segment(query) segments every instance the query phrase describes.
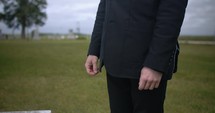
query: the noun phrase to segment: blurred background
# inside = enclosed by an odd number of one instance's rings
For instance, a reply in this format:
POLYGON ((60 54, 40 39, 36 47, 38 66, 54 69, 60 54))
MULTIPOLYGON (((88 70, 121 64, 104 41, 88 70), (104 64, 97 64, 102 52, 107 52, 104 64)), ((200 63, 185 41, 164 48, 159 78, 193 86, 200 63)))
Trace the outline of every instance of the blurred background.
MULTIPOLYGON (((80 1, 72 0, 63 0, 59 1, 53 0, 47 0, 46 3, 40 3, 40 11, 46 15, 46 18, 39 18, 43 20, 43 24, 35 23, 29 26, 26 25, 26 33, 29 34, 34 30, 37 29, 39 30, 41 34, 59 34, 63 35, 67 34, 72 31, 75 33, 81 33, 90 35, 93 27, 99 0, 91 0, 90 2, 86 0, 78 0, 80 1)), ((189 0, 189 2, 183 26, 182 25, 181 35, 192 36, 200 35, 203 36, 215 36, 215 12, 214 14, 215 9, 214 4, 215 6, 215 0, 189 0)), ((6 34, 10 34, 14 32, 17 34, 21 32, 21 24, 18 26, 14 25, 9 30, 7 22, 1 21, 0 25, 1 33, 6 34)), ((8 0, 1 0, 0 8, 0 12, 4 13, 4 7, 3 2, 8 0)), ((7 5, 11 7, 7 10, 16 10, 16 8, 10 4, 7 5)), ((32 12, 33 11, 29 10, 24 12, 29 15, 29 12, 33 16, 32 12)), ((9 0, 14 2, 17 0, 9 0)), ((38 15, 39 17, 39 13, 34 13, 38 15)), ((30 5, 26 9, 29 9, 30 5)), ((17 19, 12 21, 18 21, 17 19)), ((19 13, 24 13, 23 11, 19 13)))
MULTIPOLYGON (((100 0, 68 0, 0 0, 0 111, 50 110, 54 113, 109 113, 109 108, 105 74, 105 70, 98 76, 94 78, 88 77, 84 68, 84 64, 97 10, 98 4, 100 0)), ((179 60, 179 69, 172 79, 169 83, 167 91, 167 96, 165 104, 166 113, 215 113, 215 81, 215 6, 215 0, 189 0, 187 9, 179 40, 181 46, 181 50, 179 60)))

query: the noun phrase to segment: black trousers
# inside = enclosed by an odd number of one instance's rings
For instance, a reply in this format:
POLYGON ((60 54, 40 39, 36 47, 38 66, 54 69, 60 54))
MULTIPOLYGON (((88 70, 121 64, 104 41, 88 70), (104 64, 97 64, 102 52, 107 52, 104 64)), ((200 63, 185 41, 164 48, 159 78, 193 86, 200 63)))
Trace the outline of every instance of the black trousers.
POLYGON ((163 108, 165 97, 167 81, 166 80, 162 80, 159 86, 159 88, 152 90, 147 90, 139 91, 138 88, 139 79, 120 78, 114 77, 111 75, 107 73, 107 80, 108 88, 109 98, 111 113, 164 113, 164 109, 163 108))

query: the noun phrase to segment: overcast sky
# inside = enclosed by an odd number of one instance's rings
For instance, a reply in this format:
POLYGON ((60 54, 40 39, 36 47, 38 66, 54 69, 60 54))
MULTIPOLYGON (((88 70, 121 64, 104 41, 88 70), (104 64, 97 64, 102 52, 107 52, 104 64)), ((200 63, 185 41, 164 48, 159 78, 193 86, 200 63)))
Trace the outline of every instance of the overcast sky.
MULTIPOLYGON (((48 4, 48 6, 46 10, 48 17, 47 21, 46 19, 46 24, 42 27, 40 27, 40 32, 59 33, 68 33, 69 29, 73 29, 74 31, 78 31, 75 29, 79 26, 80 26, 80 30, 82 33, 86 33, 91 34, 94 23, 95 18, 99 0, 47 0, 48 4)), ((189 0, 189 2, 184 22, 182 28, 181 34, 186 35, 215 35, 215 0, 189 0)), ((7 29, 7 27, 1 23, 0 27, 2 30, 2 32, 11 32, 11 30, 7 29)))

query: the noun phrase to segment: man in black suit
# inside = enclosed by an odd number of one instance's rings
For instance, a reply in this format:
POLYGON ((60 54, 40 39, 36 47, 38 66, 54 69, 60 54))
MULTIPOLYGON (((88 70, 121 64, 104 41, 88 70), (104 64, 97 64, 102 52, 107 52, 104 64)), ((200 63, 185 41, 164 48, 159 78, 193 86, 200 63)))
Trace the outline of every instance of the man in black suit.
POLYGON ((85 65, 87 73, 92 76, 96 75, 101 69, 104 64, 107 72, 107 77, 108 89, 111 113, 163 113, 163 106, 165 97, 167 80, 171 79, 173 72, 176 72, 177 62, 177 57, 179 48, 177 42, 178 37, 183 20, 188 0, 101 0, 99 6, 89 48, 88 55, 85 65), (100 60, 100 64, 98 68, 97 64, 98 60, 100 60))

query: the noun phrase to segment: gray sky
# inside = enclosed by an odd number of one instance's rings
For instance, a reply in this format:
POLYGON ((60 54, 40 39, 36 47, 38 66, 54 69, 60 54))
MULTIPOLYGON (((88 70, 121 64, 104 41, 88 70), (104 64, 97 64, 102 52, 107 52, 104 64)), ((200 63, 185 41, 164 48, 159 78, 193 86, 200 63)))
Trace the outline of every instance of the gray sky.
POLYGON ((209 34, 210 35, 215 35, 215 0, 189 0, 189 1, 186 13, 184 22, 182 27, 182 31, 181 34, 192 34, 205 35, 209 34))
MULTIPOLYGON (((95 18, 99 0, 47 0, 48 4, 48 6, 46 10, 48 17, 46 24, 42 27, 40 27, 40 31, 42 32, 57 33, 68 33, 68 29, 72 29, 77 32, 76 28, 80 25, 80 30, 81 32, 91 34, 94 23, 95 18)), ((189 2, 184 22, 182 27, 181 34, 188 35, 215 35, 215 0, 189 0, 189 2)), ((3 32, 11 32, 11 30, 7 29, 7 27, 1 23, 0 26, 3 32)))

